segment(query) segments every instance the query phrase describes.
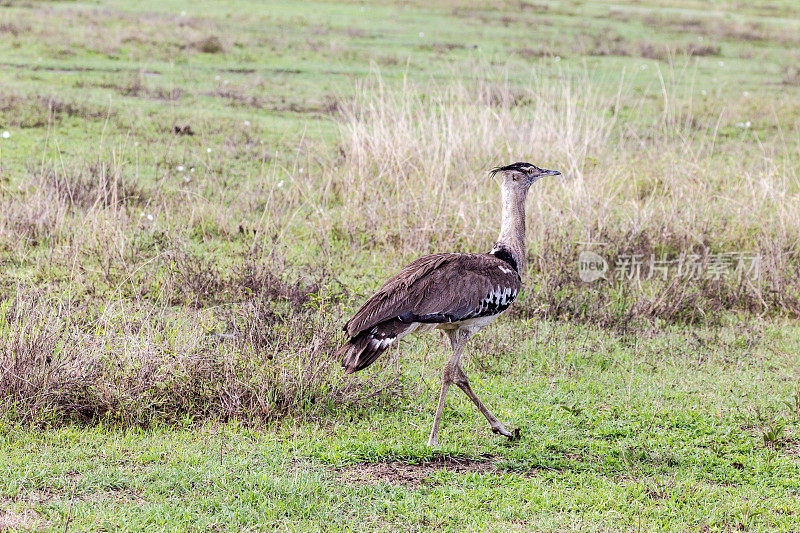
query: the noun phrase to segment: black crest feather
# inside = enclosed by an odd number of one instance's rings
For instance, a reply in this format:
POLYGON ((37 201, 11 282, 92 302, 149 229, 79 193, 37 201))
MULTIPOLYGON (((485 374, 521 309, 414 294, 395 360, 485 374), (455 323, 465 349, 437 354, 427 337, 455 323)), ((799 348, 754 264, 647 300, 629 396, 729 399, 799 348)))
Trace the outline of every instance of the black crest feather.
POLYGON ((526 162, 516 162, 505 166, 499 166, 495 167, 490 170, 490 175, 494 176, 498 173, 504 171, 513 171, 511 170, 523 171, 529 167, 538 168, 536 166, 526 162))

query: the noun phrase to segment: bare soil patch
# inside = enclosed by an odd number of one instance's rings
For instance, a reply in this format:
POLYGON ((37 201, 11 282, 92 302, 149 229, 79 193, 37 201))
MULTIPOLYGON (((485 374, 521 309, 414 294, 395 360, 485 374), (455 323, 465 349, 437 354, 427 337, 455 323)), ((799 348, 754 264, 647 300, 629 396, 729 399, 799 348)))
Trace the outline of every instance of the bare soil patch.
POLYGON ((777 443, 774 447, 779 449, 785 454, 790 456, 794 458, 800 458, 800 438, 792 437, 785 437, 777 443))
MULTIPOLYGON (((0 499, 0 524, 2 524, 3 502, 17 502, 26 505, 40 505, 48 503, 54 503, 87 502, 91 503, 114 502, 135 502, 140 505, 148 502, 142 495, 135 491, 127 488, 116 488, 114 489, 102 489, 98 490, 73 492, 69 491, 56 491, 48 489, 25 491, 12 498, 0 499)), ((25 513, 36 513, 26 509, 25 513)), ((4 531, 1 526, 0 531, 4 531)))
POLYGON ((437 483, 428 479, 431 475, 442 472, 494 474, 498 473, 507 474, 513 472, 498 466, 496 458, 489 454, 476 458, 459 455, 435 454, 431 459, 410 463, 399 460, 364 463, 339 468, 335 471, 345 481, 351 483, 385 483, 408 486, 416 486, 437 483))
POLYGON ((19 512, 8 509, 4 509, 0 508, 0 531, 33 530, 42 525, 39 516, 36 512, 29 510, 19 512))

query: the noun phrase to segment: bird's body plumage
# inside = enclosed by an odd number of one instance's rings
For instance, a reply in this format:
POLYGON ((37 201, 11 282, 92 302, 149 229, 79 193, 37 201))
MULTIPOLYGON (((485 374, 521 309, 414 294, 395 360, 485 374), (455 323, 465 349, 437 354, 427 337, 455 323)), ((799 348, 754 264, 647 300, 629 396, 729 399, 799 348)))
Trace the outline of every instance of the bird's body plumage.
POLYGON ((452 382, 458 385, 487 419, 493 432, 512 438, 519 437, 519 431, 509 432, 472 391, 466 375, 460 365, 460 358, 467 340, 478 331, 492 322, 510 306, 522 289, 521 275, 525 260, 525 200, 530 186, 543 176, 560 174, 559 172, 542 169, 528 163, 520 162, 491 170, 491 175, 501 174, 502 209, 503 213, 500 236, 490 253, 443 253, 424 256, 412 262, 390 279, 360 307, 344 327, 348 339, 338 352, 346 372, 351 373, 368 367, 389 347, 410 333, 436 328, 443 330, 450 340, 453 352, 444 369, 440 396, 428 445, 435 446, 448 388, 452 382))
POLYGON ((387 348, 411 332, 433 328, 452 329, 463 327, 484 327, 509 307, 521 290, 521 278, 512 264, 492 254, 462 253, 445 253, 424 256, 409 264, 394 276, 356 311, 354 315, 344 326, 351 339, 340 350, 346 372, 354 372, 367 367, 387 348))

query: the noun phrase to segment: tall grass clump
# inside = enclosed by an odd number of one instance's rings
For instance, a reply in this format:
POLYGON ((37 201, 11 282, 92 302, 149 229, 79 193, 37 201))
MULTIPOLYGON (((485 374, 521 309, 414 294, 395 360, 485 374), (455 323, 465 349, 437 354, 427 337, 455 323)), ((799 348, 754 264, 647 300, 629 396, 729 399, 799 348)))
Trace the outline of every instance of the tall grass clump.
POLYGON ((360 85, 355 98, 341 109, 340 124, 343 163, 335 175, 349 214, 366 227, 386 228, 387 224, 406 234, 415 234, 414 246, 423 245, 442 234, 456 230, 464 238, 463 230, 475 244, 485 241, 499 214, 494 206, 495 191, 485 171, 496 164, 522 158, 557 167, 575 177, 583 177, 592 163, 592 156, 615 135, 616 114, 613 110, 620 94, 602 95, 590 88, 578 89, 567 79, 555 81, 532 78, 527 86, 518 87, 505 79, 491 81, 480 76, 473 82, 449 82, 445 85, 420 85, 406 80, 401 87, 388 87, 378 75, 360 85), (461 228, 451 227, 460 219, 461 228))
POLYGON ((319 416, 343 404, 359 406, 365 401, 385 402, 402 392, 396 375, 345 380, 334 357, 337 324, 312 309, 300 312, 286 312, 264 300, 254 299, 225 307, 192 313, 169 311, 162 306, 101 305, 60 301, 34 289, 25 289, 0 305, 0 409, 10 421, 54 426, 69 422, 101 422, 131 426, 183 422, 201 419, 236 419, 249 423, 272 423, 286 416, 319 416))

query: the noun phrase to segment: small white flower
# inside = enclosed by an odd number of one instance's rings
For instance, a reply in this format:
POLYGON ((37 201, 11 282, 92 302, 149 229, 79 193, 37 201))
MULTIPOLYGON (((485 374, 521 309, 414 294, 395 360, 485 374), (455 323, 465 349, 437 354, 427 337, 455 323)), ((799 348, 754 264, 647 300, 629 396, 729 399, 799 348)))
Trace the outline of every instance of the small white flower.
POLYGON ((139 142, 137 141, 135 141, 134 144, 134 146, 139 146, 139 142))
POLYGON ((299 168, 299 172, 303 173, 301 172, 303 172, 303 167, 301 167, 299 168))
POLYGON ((206 152, 207 150, 207 153, 211 154, 210 153, 212 152, 211 148, 207 148, 206 152))
POLYGON ((180 14, 182 16, 186 16, 187 12, 184 10, 185 11, 181 11, 180 14))
POLYGON ((2 138, 7 139, 10 137, 10 132, 6 130, 7 131, 3 131, 2 136, 2 138))
POLYGON ((742 93, 744 97, 748 97, 749 96, 749 92, 747 91, 743 91, 743 93, 742 93))
POLYGON ((224 86, 225 85, 229 84, 229 79, 228 81, 227 79, 223 81, 224 86))
POLYGON ((153 215, 148 213, 146 217, 148 221, 153 221, 154 219, 153 215))
POLYGON ((248 127, 252 124, 251 123, 249 120, 245 120, 244 122, 244 126, 248 127))
POLYGON ((750 122, 749 120, 745 122, 745 128, 750 128, 751 126, 751 120, 750 122))
POLYGON ((220 75, 216 75, 214 79, 217 81, 218 81, 222 78, 221 77, 220 75))
POLYGON ((277 183, 277 187, 282 188, 284 184, 284 181, 282 180, 277 183))
POLYGON ((38 62, 42 62, 42 57, 38 57, 37 60, 38 62))
POLYGON ((646 70, 648 67, 648 65, 646 64, 642 64, 640 67, 641 70, 646 70))
POLYGON ((195 168, 193 167, 191 167, 190 170, 191 173, 194 173, 195 172, 195 168))
POLYGON ((419 32, 419 37, 422 38, 424 37, 424 32, 419 32))
POLYGON ((555 56, 554 59, 555 62, 559 62, 561 60, 560 56, 555 56))
POLYGON ((718 64, 720 67, 724 67, 725 64, 724 61, 719 61, 718 64))
POLYGON ((701 94, 704 95, 708 94, 707 93, 707 92, 704 88, 702 91, 701 89, 701 94))
POLYGON ((176 168, 177 171, 179 172, 183 172, 185 169, 186 168, 182 165, 178 165, 176 168))
POLYGON ((186 183, 188 183, 192 180, 191 179, 188 175, 184 175, 183 177, 183 181, 186 183))

